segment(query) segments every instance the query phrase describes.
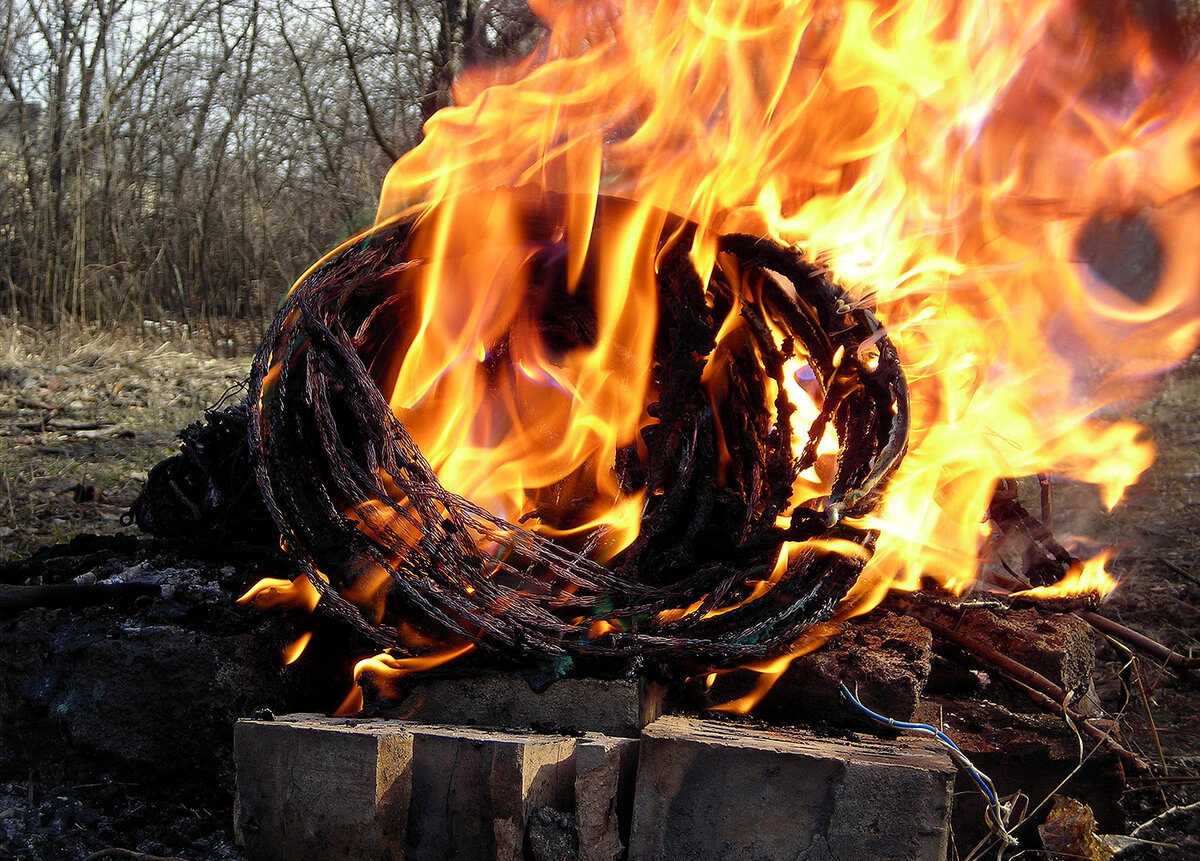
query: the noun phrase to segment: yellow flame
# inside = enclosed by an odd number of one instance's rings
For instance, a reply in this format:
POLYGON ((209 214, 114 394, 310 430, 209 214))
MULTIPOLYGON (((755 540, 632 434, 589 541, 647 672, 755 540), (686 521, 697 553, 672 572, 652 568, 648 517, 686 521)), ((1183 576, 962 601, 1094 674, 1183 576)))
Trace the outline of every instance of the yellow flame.
POLYGON ((1071 567, 1066 576, 1059 582, 1050 586, 1036 587, 1015 592, 1014 596, 1042 599, 1087 596, 1104 597, 1117 587, 1118 583, 1107 571, 1107 566, 1114 555, 1112 551, 1104 551, 1094 557, 1071 567))
MULTIPOLYGON (((644 499, 615 480, 616 452, 639 446, 656 396, 650 375, 657 318, 654 244, 670 211, 699 224, 689 253, 703 279, 722 263, 714 238, 731 231, 763 235, 802 249, 884 321, 910 382, 912 429, 910 450, 878 509, 854 524, 880 532, 874 555, 840 613, 868 611, 891 589, 915 589, 928 579, 959 593, 974 583, 992 492, 1000 478, 1048 473, 1094 484, 1110 508, 1151 463, 1154 448, 1136 425, 1113 417, 1152 378, 1190 354, 1200 337, 1200 65, 1156 54, 1146 29, 1126 4, 1082 4, 1062 0, 534 0, 550 32, 529 59, 467 71, 454 86, 457 105, 430 118, 423 143, 393 165, 381 195, 376 223, 419 212, 406 269, 395 278, 396 313, 381 314, 364 360, 447 488, 542 533, 583 545, 584 532, 606 536, 595 555, 606 562, 636 537, 644 499), (564 193, 565 215, 547 226, 538 202, 545 191, 564 193), (561 260, 561 283, 542 278, 552 260, 561 260)), ((803 357, 796 357, 782 382, 801 410, 792 447, 801 451, 820 400, 803 357)), ((702 378, 716 402, 727 357, 746 332, 738 307, 724 319, 702 378)), ((816 464, 795 482, 792 505, 822 498, 835 466, 836 435, 821 439, 816 464)), ((350 512, 364 532, 403 532, 390 511, 350 512)), ((367 578, 356 601, 374 608, 383 578, 367 578)), ((783 568, 748 586, 751 598, 767 594, 783 568)), ((696 604, 660 615, 661 624, 698 611, 696 604)), ((857 358, 869 365, 876 347, 866 343, 857 358)), ((719 439, 723 467, 737 456, 719 439)), ((754 302, 754 284, 737 301, 754 302)))
POLYGON ((259 609, 267 609, 277 607, 300 608, 310 613, 314 611, 320 600, 320 594, 306 576, 298 576, 292 581, 276 578, 264 578, 253 585, 247 592, 237 599, 238 604, 249 605, 259 609))

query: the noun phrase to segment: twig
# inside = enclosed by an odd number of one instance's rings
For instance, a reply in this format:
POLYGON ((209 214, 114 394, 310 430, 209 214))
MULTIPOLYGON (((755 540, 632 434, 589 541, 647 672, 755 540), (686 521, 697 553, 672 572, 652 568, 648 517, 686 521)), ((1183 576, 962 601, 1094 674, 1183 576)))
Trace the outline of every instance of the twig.
POLYGON ((52 405, 44 401, 26 397, 18 396, 15 400, 18 405, 33 409, 43 410, 53 412, 57 412, 59 408, 52 405))
POLYGON ((1200 775, 1179 775, 1161 776, 1149 775, 1151 776, 1131 777, 1127 779, 1126 783, 1135 783, 1145 785, 1165 785, 1188 784, 1200 782, 1200 775))
POLYGON ((1172 807, 1150 820, 1141 824, 1132 830, 1130 836, 1140 840, 1140 834, 1158 825, 1169 825, 1176 821, 1200 812, 1200 802, 1196 802, 1187 805, 1172 807))
MULTIPOLYGON (((988 594, 986 599, 1001 604, 1009 603, 1015 605, 1026 603, 1039 608, 1073 612, 1098 630, 1136 648, 1168 666, 1190 680, 1190 670, 1200 668, 1200 658, 1187 657, 1152 639, 1117 622, 1090 610, 1070 605, 1071 598, 1056 604, 1062 599, 1040 600, 1023 600, 1017 597, 988 594)), ((1017 577, 1005 577, 995 573, 994 577, 1003 588, 1018 590, 1029 587, 1017 577)), ((1200 582, 1182 568, 1164 559, 1163 563, 1176 572, 1200 582)), ((947 602, 941 602, 941 606, 947 606, 947 602)))
POLYGON ((28 586, 0 584, 0 611, 22 610, 35 607, 52 608, 95 605, 145 596, 161 597, 161 587, 150 583, 78 584, 32 585, 28 586))
MULTIPOLYGON (((1134 678, 1137 684, 1142 704, 1147 717, 1162 773, 1166 775, 1168 769, 1156 723, 1137 664, 1135 663, 1133 669, 1134 678)), ((1164 805, 1167 804, 1167 797, 1164 789, 1160 786, 1159 788, 1164 805)))
POLYGON ((1039 484, 1040 492, 1041 520, 1048 530, 1053 530, 1053 507, 1052 488, 1049 475, 1045 473, 1038 473, 1037 478, 1039 484))
POLYGON ((99 430, 107 427, 98 421, 88 420, 78 420, 63 418, 53 417, 46 420, 46 425, 60 430, 69 431, 90 431, 99 430))
POLYGON ((937 621, 922 616, 921 622, 932 631, 999 670, 1022 688, 1036 702, 1061 717, 1071 720, 1093 740, 1103 744, 1121 759, 1124 764, 1140 772, 1147 772, 1152 769, 1139 757, 1122 746, 1108 733, 1089 723, 1079 715, 1071 713, 1065 704, 1067 695, 1060 687, 1033 670, 984 644, 967 637, 937 621))
POLYGON ((1159 557, 1159 560, 1162 564, 1173 572, 1178 574, 1188 580, 1195 585, 1200 586, 1200 577, 1179 565, 1167 559, 1159 557))
POLYGON ((1076 614, 1097 629, 1114 637, 1134 647, 1184 675, 1200 666, 1200 659, 1187 657, 1179 654, 1164 645, 1099 614, 1089 611, 1080 611, 1076 614))

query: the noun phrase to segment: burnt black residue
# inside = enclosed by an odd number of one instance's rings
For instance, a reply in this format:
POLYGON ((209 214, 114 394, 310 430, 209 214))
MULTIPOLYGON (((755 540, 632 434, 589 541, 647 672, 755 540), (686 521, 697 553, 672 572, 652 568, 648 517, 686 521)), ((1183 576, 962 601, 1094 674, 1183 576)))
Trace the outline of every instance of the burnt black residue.
POLYGON ((0 858, 39 861, 82 858, 114 846, 147 854, 232 861, 243 858, 232 842, 232 727, 236 719, 269 709, 283 713, 327 708, 326 703, 304 704, 320 676, 309 675, 310 654, 287 669, 280 667, 279 651, 310 624, 309 618, 257 611, 235 604, 236 597, 261 576, 289 576, 284 559, 228 544, 208 550, 124 536, 84 536, 0 567, 0 582, 20 588, 45 585, 110 586, 135 583, 155 586, 158 593, 116 598, 88 606, 0 609, 0 858))

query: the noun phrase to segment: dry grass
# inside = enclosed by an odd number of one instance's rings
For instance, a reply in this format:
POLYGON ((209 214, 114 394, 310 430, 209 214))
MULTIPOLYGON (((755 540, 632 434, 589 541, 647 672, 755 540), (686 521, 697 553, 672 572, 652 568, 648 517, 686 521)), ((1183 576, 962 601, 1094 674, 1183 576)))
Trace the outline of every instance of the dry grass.
POLYGON ((166 327, 137 334, 116 334, 70 325, 49 333, 39 333, 10 320, 0 319, 0 561, 26 556, 40 545, 62 540, 80 532, 112 532, 122 528, 119 519, 139 491, 150 467, 177 449, 176 431, 201 417, 203 410, 246 377, 254 348, 249 336, 239 345, 166 327), (211 354, 214 345, 231 356, 218 358, 211 354))

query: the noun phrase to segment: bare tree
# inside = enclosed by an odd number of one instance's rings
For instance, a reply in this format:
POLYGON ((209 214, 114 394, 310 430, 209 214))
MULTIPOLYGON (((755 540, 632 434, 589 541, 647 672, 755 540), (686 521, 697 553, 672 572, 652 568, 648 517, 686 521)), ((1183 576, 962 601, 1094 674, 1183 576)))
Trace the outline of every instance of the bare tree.
POLYGON ((422 123, 433 109, 448 102, 452 78, 466 65, 528 43, 537 23, 518 0, 482 4, 476 0, 11 0, 0 7, 0 202, 10 217, 0 227, 0 310, 50 324, 68 316, 117 322, 167 315, 186 322, 269 314, 288 283, 335 240, 368 223, 381 179, 394 158, 420 141, 422 123))

